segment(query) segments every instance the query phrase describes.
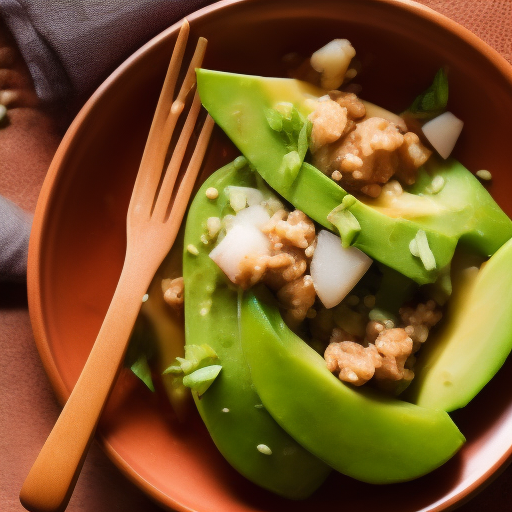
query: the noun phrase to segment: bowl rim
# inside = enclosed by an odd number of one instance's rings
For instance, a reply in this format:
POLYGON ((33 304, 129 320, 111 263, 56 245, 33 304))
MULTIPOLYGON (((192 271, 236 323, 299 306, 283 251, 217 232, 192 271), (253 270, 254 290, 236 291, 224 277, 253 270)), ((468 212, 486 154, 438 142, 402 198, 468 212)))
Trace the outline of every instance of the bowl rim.
MULTIPOLYGON (((44 237, 49 224, 49 208, 55 196, 55 184, 65 169, 68 150, 71 146, 82 124, 90 114, 98 100, 112 87, 132 65, 145 57, 146 52, 162 41, 178 32, 182 20, 179 20, 152 38, 130 56, 107 77, 84 104, 68 128, 53 158, 42 186, 35 210, 29 246, 27 273, 28 308, 36 345, 46 373, 59 402, 63 406, 70 394, 57 368, 49 343, 49 336, 45 322, 44 307, 41 294, 42 286, 41 262, 44 252, 44 237)), ((434 24, 462 40, 480 54, 495 67, 512 88, 512 65, 500 54, 468 29, 440 13, 424 5, 411 0, 364 0, 369 3, 386 4, 405 11, 434 24)), ((96 432, 95 437, 102 449, 127 478, 161 506, 171 510, 175 509, 184 512, 198 512, 176 501, 146 480, 131 467, 100 432, 96 432)), ((468 501, 501 474, 512 461, 512 444, 490 468, 468 486, 437 504, 430 504, 431 508, 423 509, 433 511, 452 510, 468 501)), ((255 3, 259 0, 222 0, 190 13, 186 18, 193 26, 194 20, 211 14, 217 11, 236 4, 255 3)))

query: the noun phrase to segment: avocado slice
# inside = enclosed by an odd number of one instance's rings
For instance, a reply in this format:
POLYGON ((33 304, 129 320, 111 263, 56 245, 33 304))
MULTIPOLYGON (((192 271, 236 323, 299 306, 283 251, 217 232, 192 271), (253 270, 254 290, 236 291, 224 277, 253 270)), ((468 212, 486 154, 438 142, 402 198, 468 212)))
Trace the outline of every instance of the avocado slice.
POLYGON ((250 371, 242 352, 239 328, 238 305, 238 290, 210 258, 209 254, 214 245, 212 241, 206 245, 200 240, 206 232, 206 222, 209 217, 221 217, 227 213, 234 213, 229 209, 229 199, 223 191, 228 185, 257 187, 261 178, 246 166, 242 168, 235 162, 219 170, 209 177, 197 193, 190 207, 186 222, 183 259, 183 272, 185 291, 185 338, 187 346, 208 344, 218 356, 214 363, 223 367, 209 388, 200 397, 197 391, 192 392, 196 406, 215 444, 226 460, 238 471, 247 478, 258 485, 287 498, 300 499, 306 498, 320 486, 330 472, 329 467, 302 447, 282 429, 262 406, 251 379, 250 371), (215 187, 219 192, 219 198, 212 200, 207 198, 205 192, 210 187, 215 187), (263 444, 271 450, 271 454, 264 453, 257 448, 263 444))
POLYGON ((512 239, 495 253, 487 263, 478 271, 477 267, 470 267, 458 272, 454 277, 454 289, 443 324, 438 331, 434 333, 419 353, 415 371, 416 375, 407 392, 407 396, 414 404, 448 411, 452 411, 467 405, 490 380, 500 368, 512 349, 512 239))
MULTIPOLYGON (((379 261, 421 284, 434 282, 450 262, 459 239, 488 256, 512 236, 512 222, 500 209, 477 179, 457 161, 451 160, 422 171, 415 186, 391 205, 381 201, 355 201, 349 209, 362 227, 354 239, 353 245, 379 261), (429 246, 435 258, 436 269, 426 270, 419 258, 410 253, 409 244, 420 229, 425 231, 429 246), (432 181, 439 174, 444 181, 444 188, 436 194, 428 192, 432 181)), ((280 133, 270 127, 267 112, 284 102, 292 104, 304 118, 312 111, 307 98, 317 98, 326 92, 311 85, 296 80, 232 74, 202 69, 197 69, 198 90, 203 104, 210 114, 270 186, 291 203, 327 229, 337 229, 326 219, 330 212, 341 204, 347 193, 332 180, 308 163, 303 163, 290 186, 290 175, 283 166, 289 151, 280 133)))
POLYGON ((379 484, 407 481, 428 473, 444 463, 458 451, 465 439, 446 412, 423 408, 386 396, 373 389, 357 389, 340 381, 326 367, 324 359, 289 329, 284 323, 269 291, 261 288, 256 293, 249 291, 244 296, 241 309, 242 344, 245 357, 250 367, 253 383, 263 404, 277 422, 305 448, 341 473, 365 482, 379 484))

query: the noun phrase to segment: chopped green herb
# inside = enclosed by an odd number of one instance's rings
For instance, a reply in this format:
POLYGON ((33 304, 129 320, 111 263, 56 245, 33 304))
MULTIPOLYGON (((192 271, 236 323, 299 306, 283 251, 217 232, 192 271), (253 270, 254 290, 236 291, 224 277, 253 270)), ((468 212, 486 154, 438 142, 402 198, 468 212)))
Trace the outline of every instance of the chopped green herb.
POLYGON ((124 360, 124 366, 130 369, 151 391, 155 391, 152 379, 151 370, 149 363, 151 360, 155 351, 154 342, 154 334, 148 322, 141 316, 136 321, 124 360))
POLYGON ((137 360, 130 366, 131 371, 153 392, 155 391, 154 385, 152 380, 151 371, 146 354, 141 354, 137 360))
POLYGON ((183 379, 183 384, 193 390, 200 396, 206 392, 219 374, 222 368, 220 365, 213 365, 201 368, 187 375, 183 379))
POLYGON ((297 150, 302 163, 306 155, 307 151, 309 147, 309 141, 311 133, 312 127, 312 122, 306 119, 299 133, 298 139, 297 150))
POLYGON ((420 258, 427 272, 436 268, 436 263, 435 258, 429 246, 425 231, 419 229, 414 239, 410 241, 409 247, 411 254, 416 257, 420 258))
POLYGON ((407 110, 408 113, 419 119, 430 119, 435 117, 442 113, 446 108, 448 100, 448 79, 445 71, 441 68, 436 74, 433 81, 429 88, 416 97, 412 104, 407 110))
POLYGON ((387 311, 383 309, 378 308, 374 308, 369 311, 369 319, 373 321, 376 321, 384 323, 385 321, 392 320, 395 324, 397 320, 396 316, 387 311))
POLYGON ((268 123, 272 130, 279 132, 283 131, 283 115, 274 109, 266 109, 265 114, 268 123))
POLYGON ((170 373, 187 375, 201 368, 212 365, 218 357, 215 351, 208 344, 203 344, 201 345, 189 345, 185 346, 185 358, 177 357, 176 359, 176 363, 168 367, 163 373, 166 374, 170 373))
POLYGON ((279 171, 283 176, 287 187, 289 188, 292 184, 301 168, 302 162, 299 155, 298 151, 291 151, 283 157, 279 171))
POLYGON ((409 244, 409 249, 411 253, 414 257, 419 257, 419 251, 416 238, 415 238, 411 240, 409 244))
POLYGON ((276 104, 274 109, 266 109, 265 114, 268 123, 271 129, 279 133, 283 139, 288 153, 284 156, 280 171, 285 176, 284 185, 289 188, 295 179, 305 158, 309 145, 309 140, 312 127, 312 123, 301 115, 299 111, 290 103, 281 102, 276 104))
POLYGON ((335 208, 328 214, 327 219, 330 222, 338 229, 342 242, 342 246, 346 248, 350 246, 354 240, 357 234, 361 231, 361 227, 357 219, 349 210, 356 202, 355 196, 347 195, 343 199, 341 204, 335 208))

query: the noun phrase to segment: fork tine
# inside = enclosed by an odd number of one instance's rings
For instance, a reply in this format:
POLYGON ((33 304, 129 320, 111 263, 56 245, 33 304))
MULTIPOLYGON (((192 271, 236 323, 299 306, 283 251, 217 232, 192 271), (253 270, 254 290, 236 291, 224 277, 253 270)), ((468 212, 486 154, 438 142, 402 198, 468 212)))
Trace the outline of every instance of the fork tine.
POLYGON ((174 48, 151 126, 135 183, 129 207, 129 212, 135 209, 136 205, 152 203, 155 191, 158 185, 162 168, 164 163, 166 152, 172 133, 166 137, 162 133, 168 119, 173 100, 174 91, 185 50, 190 30, 189 22, 184 19, 174 48))
POLYGON ((165 220, 168 225, 168 235, 170 238, 172 246, 179 230, 195 183, 201 167, 203 160, 215 122, 210 115, 207 115, 200 134, 194 151, 182 180, 180 184, 168 218, 165 220))
POLYGON ((175 114, 179 115, 183 109, 186 98, 189 93, 195 85, 196 81, 196 68, 201 67, 204 57, 208 40, 201 36, 198 41, 186 75, 179 93, 176 99, 171 106, 171 114, 175 114))
MULTIPOLYGON (((193 103, 185 124, 179 138, 177 145, 174 149, 171 160, 174 164, 170 167, 176 172, 166 172, 160 190, 157 194, 158 183, 154 184, 152 201, 155 205, 153 211, 162 221, 166 214, 170 196, 182 161, 200 109, 200 102, 197 97, 193 103), (158 201, 158 197, 162 196, 162 187, 166 191, 163 197, 168 197, 163 201, 158 201)), ((183 110, 187 96, 191 90, 195 87, 196 81, 195 69, 201 66, 204 55, 206 50, 207 40, 201 37, 198 41, 184 80, 177 97, 171 105, 169 114, 162 130, 161 138, 162 144, 159 148, 162 154, 161 164, 159 168, 162 172, 166 153, 179 117, 183 110)))
POLYGON ((197 91, 189 112, 177 143, 173 151, 172 156, 167 168, 157 197, 152 215, 156 220, 164 221, 169 207, 169 204, 177 177, 186 152, 189 141, 193 132, 201 107, 201 103, 197 91))
MULTIPOLYGON (((171 160, 165 173, 154 207, 152 215, 163 221, 166 215, 170 199, 175 182, 179 172, 179 168, 184 157, 187 145, 191 135, 200 110, 200 101, 196 93, 188 116, 179 138, 178 142, 173 152, 171 160)), ((196 68, 201 66, 206 50, 207 40, 201 36, 198 41, 192 58, 182 85, 176 99, 172 104, 164 129, 165 133, 163 137, 166 141, 168 145, 173 133, 178 119, 183 110, 187 96, 191 90, 195 87, 196 81, 196 68)))

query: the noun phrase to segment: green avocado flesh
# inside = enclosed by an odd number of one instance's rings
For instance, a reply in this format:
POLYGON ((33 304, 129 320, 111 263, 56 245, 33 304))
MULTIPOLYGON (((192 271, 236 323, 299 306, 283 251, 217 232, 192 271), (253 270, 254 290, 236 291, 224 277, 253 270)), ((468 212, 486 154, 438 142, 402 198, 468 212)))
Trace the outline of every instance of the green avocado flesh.
POLYGON ((193 391, 194 399, 200 414, 216 446, 229 463, 242 474, 255 483, 287 498, 298 499, 307 498, 325 479, 331 469, 303 448, 284 431, 261 405, 261 401, 254 389, 249 369, 242 353, 238 314, 238 291, 209 257, 213 244, 205 245, 200 240, 206 231, 205 226, 208 217, 222 217, 227 211, 229 202, 223 191, 227 185, 255 186, 259 177, 247 168, 239 170, 232 163, 213 174, 199 190, 190 208, 186 223, 183 264, 185 291, 185 329, 186 345, 208 344, 219 356, 215 363, 221 365, 222 369, 207 391, 200 397, 193 391), (210 187, 216 187, 220 194, 217 200, 208 200, 204 192, 210 187), (258 445, 267 445, 272 453, 268 455, 257 450, 258 445), (190 243, 198 249, 197 256, 186 250, 190 243))
POLYGON ((465 439, 446 412, 427 409, 383 395, 371 389, 356 389, 341 382, 329 372, 322 357, 306 344, 285 325, 267 290, 259 290, 256 295, 250 291, 245 294, 241 309, 242 343, 243 351, 250 368, 254 385, 265 407, 279 424, 305 448, 341 473, 369 483, 384 484, 410 480, 430 472, 444 463, 458 451, 465 439))
POLYGON ((510 240, 493 255, 479 272, 474 266, 459 273, 458 279, 454 279, 454 290, 444 322, 437 333, 433 335, 419 353, 415 371, 416 375, 407 393, 409 399, 420 406, 452 411, 467 405, 495 374, 503 364, 512 349, 512 240, 510 240))
MULTIPOLYGON (((512 222, 501 210, 474 176, 458 162, 450 160, 421 169, 417 182, 409 191, 392 202, 358 200, 349 208, 361 227, 352 244, 370 256, 421 284, 434 282, 450 262, 459 240, 485 256, 491 255, 512 236, 512 222), (437 267, 431 270, 426 269, 420 259, 410 252, 409 245, 419 230, 424 230, 437 267), (444 179, 444 187, 436 195, 428 192, 430 184, 437 175, 444 179)), ((311 108, 305 99, 322 95, 326 92, 297 80, 240 75, 197 69, 198 89, 203 105, 267 183, 294 206, 328 229, 334 231, 335 227, 326 219, 330 212, 341 204, 347 193, 332 180, 308 163, 303 164, 291 185, 287 174, 281 171, 284 157, 289 151, 280 134, 271 128, 265 113, 281 102, 292 103, 303 116, 307 116, 311 108)))

